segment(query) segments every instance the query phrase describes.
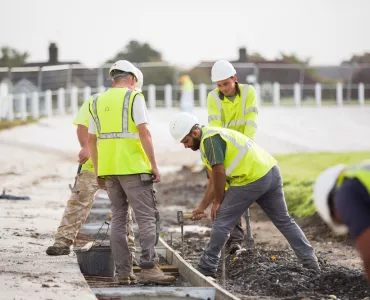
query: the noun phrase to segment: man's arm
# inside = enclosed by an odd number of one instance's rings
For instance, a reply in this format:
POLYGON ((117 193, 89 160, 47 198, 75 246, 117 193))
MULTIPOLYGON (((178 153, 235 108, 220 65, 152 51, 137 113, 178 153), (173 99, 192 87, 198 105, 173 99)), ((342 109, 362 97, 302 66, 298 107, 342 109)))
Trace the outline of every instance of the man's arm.
MULTIPOLYGON (((204 196, 203 197, 203 198, 197 207, 192 212, 194 217, 197 215, 200 215, 204 213, 204 212, 213 201, 215 197, 213 183, 213 178, 210 170, 207 169, 208 175, 209 175, 209 179, 204 196)), ((193 220, 198 220, 199 218, 193 218, 193 220)))
POLYGON ((212 167, 212 173, 211 173, 213 181, 214 199, 215 204, 221 204, 222 201, 224 197, 226 182, 226 175, 225 171, 224 164, 217 164, 212 167))
MULTIPOLYGON (((248 94, 247 96, 246 107, 248 107, 247 112, 245 116, 246 124, 244 128, 244 135, 248 137, 253 140, 254 139, 257 128, 258 114, 257 100, 256 96, 256 92, 253 86, 252 85, 248 85, 248 94)), ((245 84, 244 88, 246 88, 247 87, 245 84)))
POLYGON ((137 126, 137 127, 142 145, 145 152, 148 157, 151 164, 154 177, 153 183, 154 182, 160 182, 161 178, 155 157, 154 149, 151 134, 148 128, 146 123, 144 123, 137 126))
POLYGON ((218 127, 222 127, 221 113, 220 113, 219 109, 216 104, 211 93, 209 93, 207 99, 208 120, 209 126, 218 127))
POLYGON ((81 149, 78 156, 79 156, 79 161, 78 159, 79 164, 84 164, 89 158, 88 139, 88 129, 86 126, 79 124, 77 126, 77 135, 79 143, 80 143, 81 149))
POLYGON ((356 246, 358 250, 363 261, 365 272, 367 276, 368 281, 370 282, 370 228, 367 228, 356 240, 356 246))
POLYGON ((95 172, 95 175, 98 176, 98 159, 97 142, 97 138, 95 134, 88 133, 88 143, 89 153, 90 153, 94 168, 95 172))

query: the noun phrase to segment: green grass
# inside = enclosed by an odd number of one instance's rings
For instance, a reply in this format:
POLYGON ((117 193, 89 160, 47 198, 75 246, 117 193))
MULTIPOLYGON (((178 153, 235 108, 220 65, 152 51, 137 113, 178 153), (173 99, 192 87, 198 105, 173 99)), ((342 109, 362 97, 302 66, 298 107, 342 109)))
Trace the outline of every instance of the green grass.
POLYGON ((32 118, 28 118, 28 119, 23 121, 21 120, 15 120, 11 121, 5 120, 0 120, 0 130, 8 129, 14 127, 24 125, 31 123, 33 123, 39 121, 32 118))
POLYGON ((312 189, 314 181, 319 174, 321 172, 330 166, 341 163, 348 164, 354 164, 366 159, 370 159, 370 152, 349 152, 347 153, 314 153, 300 154, 278 155, 274 156, 277 160, 283 176, 285 197, 290 213, 297 217, 309 216, 315 214, 315 208, 312 201, 312 189))

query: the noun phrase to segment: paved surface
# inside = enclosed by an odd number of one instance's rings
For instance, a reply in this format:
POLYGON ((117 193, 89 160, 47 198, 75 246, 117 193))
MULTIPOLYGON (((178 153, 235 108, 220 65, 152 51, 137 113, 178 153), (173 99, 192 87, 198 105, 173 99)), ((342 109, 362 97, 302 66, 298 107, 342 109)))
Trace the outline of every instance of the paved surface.
MULTIPOLYGON (((69 196, 68 184, 73 182, 73 178, 76 171, 76 159, 79 148, 71 116, 42 119, 39 123, 0 132, 0 188, 7 188, 7 193, 17 195, 28 195, 33 199, 29 201, 12 201, 0 200, 0 291, 0 299, 95 299, 81 275, 74 255, 54 258, 46 255, 45 250, 52 242, 52 235, 58 225, 66 202, 69 196)), ((260 145, 272 153, 293 153, 297 152, 370 150, 369 134, 370 130, 370 108, 346 107, 342 108, 262 108, 260 114, 259 128, 256 140, 260 145)), ((149 113, 153 138, 159 163, 167 167, 194 163, 199 157, 199 153, 193 152, 174 142, 168 132, 168 123, 175 110, 158 109, 149 113)), ((196 109, 195 113, 204 125, 207 120, 206 109, 196 109)))

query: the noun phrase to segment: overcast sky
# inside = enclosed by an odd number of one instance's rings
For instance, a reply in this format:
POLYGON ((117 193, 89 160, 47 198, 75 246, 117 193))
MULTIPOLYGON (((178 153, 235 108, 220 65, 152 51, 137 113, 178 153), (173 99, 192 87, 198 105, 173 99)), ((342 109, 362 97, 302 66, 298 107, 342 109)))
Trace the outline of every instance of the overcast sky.
POLYGON ((132 39, 148 43, 163 54, 163 59, 178 65, 189 66, 203 60, 236 59, 238 55, 237 47, 246 46, 249 52, 258 52, 271 59, 277 56, 280 52, 295 53, 304 58, 311 57, 312 64, 337 64, 355 54, 370 52, 370 0, 188 0, 184 1, 172 0, 61 0, 0 0, 0 46, 10 46, 22 51, 28 51, 30 55, 29 61, 44 61, 48 59, 48 46, 50 42, 56 42, 59 48, 59 60, 76 60, 89 65, 100 64, 113 56, 132 39))

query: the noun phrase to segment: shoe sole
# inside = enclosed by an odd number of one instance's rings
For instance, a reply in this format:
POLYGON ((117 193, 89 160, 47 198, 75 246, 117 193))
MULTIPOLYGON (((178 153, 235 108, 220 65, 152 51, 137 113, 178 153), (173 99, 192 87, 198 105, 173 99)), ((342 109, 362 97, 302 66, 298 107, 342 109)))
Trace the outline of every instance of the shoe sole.
POLYGON ((64 251, 60 253, 56 253, 52 251, 46 251, 46 253, 50 256, 54 256, 69 255, 70 253, 70 251, 66 251, 68 250, 64 251))

